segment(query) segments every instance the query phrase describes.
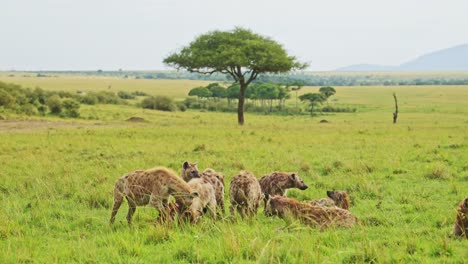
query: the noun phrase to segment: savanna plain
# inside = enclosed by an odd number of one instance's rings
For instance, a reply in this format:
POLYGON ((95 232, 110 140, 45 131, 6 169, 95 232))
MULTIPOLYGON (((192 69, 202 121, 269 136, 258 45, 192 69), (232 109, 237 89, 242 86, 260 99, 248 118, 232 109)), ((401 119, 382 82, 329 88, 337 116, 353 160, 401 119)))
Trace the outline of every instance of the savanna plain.
MULTIPOLYGON (((308 115, 270 115, 246 113, 246 125, 238 126, 236 113, 205 112, 194 110, 170 112, 143 109, 132 105, 82 105, 78 119, 66 119, 49 116, 29 117, 4 113, 5 120, 0 120, 0 263, 247 263, 468 263, 468 240, 450 237, 456 213, 456 206, 468 193, 468 86, 397 86, 357 87, 335 87, 337 92, 330 104, 356 107, 355 113, 326 113, 312 117, 308 115), (326 190, 347 190, 351 199, 350 211, 359 219, 359 225, 349 229, 333 228, 321 230, 295 222, 289 222, 263 215, 263 204, 254 219, 231 221, 227 209, 224 219, 214 221, 205 216, 198 224, 154 224, 158 212, 150 207, 138 207, 130 228, 125 219, 128 206, 124 202, 113 227, 108 224, 112 206, 114 184, 117 178, 130 171, 163 165, 179 172, 185 160, 196 162, 201 170, 210 167, 224 174, 228 191, 231 178, 243 168, 252 171, 257 178, 274 171, 297 172, 310 188, 303 191, 292 189, 287 195, 303 201, 326 197, 326 190), (393 92, 398 96, 399 115, 397 124, 392 124, 393 92), (141 117, 147 122, 127 122, 130 117, 141 117), (319 123, 324 118, 329 123, 319 123)), ((108 90, 119 91, 143 91, 152 95, 167 95, 177 100, 185 98, 189 89, 209 82, 178 80, 144 80, 62 75, 55 77, 11 77, 5 74, 0 76, 0 81, 33 88, 38 86, 45 90, 84 91, 108 90)), ((304 87, 299 93, 316 91, 319 87, 304 87)), ((230 206, 227 190, 224 201, 230 206)), ((294 96, 286 104, 295 105, 294 96)))

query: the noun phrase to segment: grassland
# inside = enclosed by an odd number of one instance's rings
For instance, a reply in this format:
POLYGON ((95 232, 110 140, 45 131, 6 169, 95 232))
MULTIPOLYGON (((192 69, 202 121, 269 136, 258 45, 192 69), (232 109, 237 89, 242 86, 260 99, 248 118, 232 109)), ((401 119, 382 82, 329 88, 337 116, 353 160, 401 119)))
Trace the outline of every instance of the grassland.
MULTIPOLYGON (((237 127, 235 114, 188 111, 169 113, 115 105, 82 106, 81 112, 84 119, 57 119, 50 117, 33 120, 9 115, 12 120, 0 121, 0 253, 0 263, 36 262, 43 263, 84 262, 91 263, 188 263, 362 263, 366 262, 465 263, 468 258, 468 240, 449 237, 455 215, 455 205, 468 193, 468 86, 419 87, 338 87, 333 104, 358 106, 358 113, 329 114, 319 117, 246 115, 246 125, 237 127), (126 205, 122 206, 114 228, 107 225, 111 210, 113 184, 118 177, 129 171, 161 165, 179 170, 184 160, 198 161, 200 168, 211 167, 224 173, 228 180, 241 169, 249 169, 258 177, 275 170, 297 171, 311 187, 305 191, 293 190, 288 195, 303 200, 324 197, 326 189, 348 189, 352 200, 351 212, 359 218, 360 225, 352 229, 331 229, 323 231, 259 214, 250 222, 211 221, 205 218, 197 226, 155 226, 153 222, 158 212, 148 207, 137 209, 133 227, 129 228, 125 221, 126 205), (393 105, 392 92, 396 92, 400 103, 399 124, 391 124, 393 105), (143 117, 148 123, 124 122, 131 116, 143 117), (98 120, 87 121, 86 116, 97 116, 98 120), (326 119, 331 123, 319 124, 319 119, 326 119)), ((92 79, 72 77, 13 79, 1 76, 0 81, 13 82, 32 87, 37 85, 45 89, 99 89, 136 90, 182 98, 190 88, 200 84, 196 82, 150 80, 92 79)), ((307 87, 300 92, 316 91, 318 87, 307 87)))

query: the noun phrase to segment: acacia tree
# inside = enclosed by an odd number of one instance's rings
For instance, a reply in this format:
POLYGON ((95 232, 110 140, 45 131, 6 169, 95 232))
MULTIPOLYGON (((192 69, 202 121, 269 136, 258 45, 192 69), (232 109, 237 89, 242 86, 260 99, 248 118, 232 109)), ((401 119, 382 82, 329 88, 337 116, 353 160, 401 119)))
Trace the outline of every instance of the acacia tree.
POLYGON ((244 125, 244 104, 246 91, 250 83, 257 78, 258 75, 264 73, 276 73, 287 72, 291 70, 305 68, 308 64, 301 63, 293 56, 289 56, 284 48, 279 44, 271 39, 252 32, 251 30, 236 27, 233 31, 212 31, 199 36, 187 46, 182 48, 179 52, 173 53, 164 59, 164 63, 178 69, 185 69, 190 72, 194 72, 206 74, 211 74, 217 72, 230 75, 240 86, 238 105, 238 124, 244 125))
POLYGON ((336 90, 332 87, 326 86, 328 87, 321 87, 319 90, 320 93, 324 95, 326 102, 327 100, 327 106, 328 104, 328 98, 336 93, 336 90))
POLYGON ((323 94, 319 93, 307 93, 302 95, 298 98, 302 101, 308 101, 309 103, 310 110, 311 116, 313 115, 313 111, 314 107, 320 104, 325 100, 326 100, 323 94))

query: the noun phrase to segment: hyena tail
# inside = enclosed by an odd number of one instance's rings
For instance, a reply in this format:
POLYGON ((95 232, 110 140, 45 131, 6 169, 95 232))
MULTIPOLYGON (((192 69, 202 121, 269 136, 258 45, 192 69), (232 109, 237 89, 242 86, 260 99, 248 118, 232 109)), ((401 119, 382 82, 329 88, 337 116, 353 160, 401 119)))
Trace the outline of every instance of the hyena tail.
POLYGON ((125 180, 122 178, 121 178, 115 183, 114 192, 114 203, 111 215, 110 222, 108 223, 113 224, 115 220, 115 217, 123 201, 123 199, 125 195, 124 193, 125 189, 125 180))

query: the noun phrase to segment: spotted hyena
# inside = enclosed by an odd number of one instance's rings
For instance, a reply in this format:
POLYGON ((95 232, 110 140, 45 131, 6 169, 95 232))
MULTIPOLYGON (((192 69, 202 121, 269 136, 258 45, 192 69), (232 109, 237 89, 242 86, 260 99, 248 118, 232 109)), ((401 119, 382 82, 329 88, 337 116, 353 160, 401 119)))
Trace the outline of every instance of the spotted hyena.
POLYGON ((217 209, 216 211, 220 217, 221 216, 224 215, 225 210, 224 203, 224 194, 225 188, 224 181, 224 177, 221 173, 217 172, 214 169, 208 168, 201 173, 201 178, 206 180, 207 181, 212 185, 215 192, 216 201, 217 205, 217 209))
POLYGON ((247 171, 242 171, 235 176, 234 176, 230 184, 230 200, 231 204, 230 209, 231 216, 234 216, 234 210, 238 210, 237 211, 242 217, 247 216, 252 216, 256 214, 260 203, 263 197, 260 185, 257 179, 251 172, 247 171))
POLYGON ((265 214, 271 216, 277 216, 285 220, 296 219, 303 223, 321 228, 325 228, 331 226, 351 227, 356 224, 357 220, 349 211, 336 207, 329 207, 313 206, 308 203, 302 203, 294 199, 281 196, 275 196, 273 197, 269 197, 266 209, 265 214))
POLYGON ((282 172, 273 172, 273 173, 263 176, 259 181, 262 191, 264 195, 264 200, 265 208, 269 196, 273 196, 277 195, 286 196, 287 189, 293 188, 297 188, 301 190, 306 190, 308 187, 300 177, 296 173, 282 172))
POLYGON ((455 222, 453 229, 452 234, 458 236, 463 236, 467 238, 468 238, 468 198, 464 198, 460 203, 457 209, 457 214, 455 222))
POLYGON ((172 170, 162 167, 157 167, 149 170, 140 170, 129 173, 123 176, 116 181, 114 191, 114 204, 110 220, 111 225, 115 221, 115 217, 123 201, 124 196, 127 200, 129 205, 129 210, 127 216, 128 223, 131 224, 132 218, 137 206, 143 206, 149 204, 157 209, 163 217, 167 207, 170 196, 174 197, 180 204, 184 204, 188 207, 192 204, 192 200, 196 197, 198 197, 198 193, 192 190, 190 186, 185 182, 172 170))
POLYGON ((199 197, 193 199, 191 206, 189 211, 193 213, 194 222, 197 222, 200 217, 207 211, 212 215, 210 216, 216 217, 216 207, 217 203, 216 200, 215 191, 213 187, 210 182, 203 178, 193 178, 187 183, 193 190, 198 191, 199 197))
POLYGON ((183 164, 181 173, 181 177, 187 182, 191 180, 193 178, 198 178, 200 177, 199 172, 197 165, 197 163, 191 163, 187 161, 186 160, 183 164))
POLYGON ((320 206, 331 207, 336 206, 343 209, 348 210, 350 205, 350 201, 347 192, 343 191, 327 191, 327 196, 330 198, 324 198, 316 200, 310 202, 310 204, 316 206, 320 206))

